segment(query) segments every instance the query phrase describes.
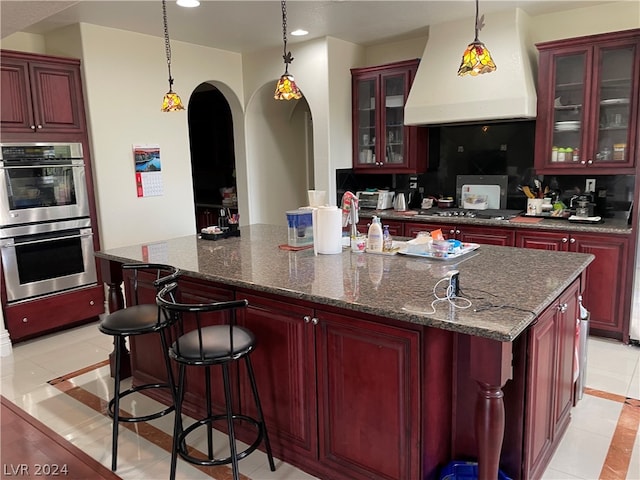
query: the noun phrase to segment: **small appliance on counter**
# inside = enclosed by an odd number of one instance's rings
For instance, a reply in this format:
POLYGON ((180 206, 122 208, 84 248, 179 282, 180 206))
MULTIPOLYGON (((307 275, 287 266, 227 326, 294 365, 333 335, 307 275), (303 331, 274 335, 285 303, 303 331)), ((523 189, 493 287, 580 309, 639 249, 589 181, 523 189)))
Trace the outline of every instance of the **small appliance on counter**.
POLYGON ((393 208, 394 192, 386 190, 379 190, 375 191, 357 191, 357 196, 360 208, 381 210, 393 208))

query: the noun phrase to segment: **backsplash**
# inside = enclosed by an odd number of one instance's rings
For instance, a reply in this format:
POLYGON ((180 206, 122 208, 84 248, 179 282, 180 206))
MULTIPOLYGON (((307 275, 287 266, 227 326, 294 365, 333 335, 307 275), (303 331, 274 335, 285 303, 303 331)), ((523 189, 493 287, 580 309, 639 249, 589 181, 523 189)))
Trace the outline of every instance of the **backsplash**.
MULTIPOLYGON (((417 176, 417 186, 422 189, 423 195, 444 196, 455 196, 457 175, 508 175, 507 209, 525 209, 526 197, 517 187, 521 185, 532 185, 533 179, 537 178, 546 186, 560 193, 561 198, 567 202, 574 195, 584 192, 587 178, 596 178, 596 190, 606 189, 607 206, 611 210, 627 210, 633 197, 635 180, 635 175, 571 175, 535 176, 534 166, 535 121, 521 121, 478 125, 444 126, 429 129, 429 166, 426 173, 417 176)), ((351 168, 336 171, 337 198, 338 206, 345 190, 355 191, 367 188, 387 188, 397 191, 409 192, 410 175, 372 174, 356 174, 351 168)))

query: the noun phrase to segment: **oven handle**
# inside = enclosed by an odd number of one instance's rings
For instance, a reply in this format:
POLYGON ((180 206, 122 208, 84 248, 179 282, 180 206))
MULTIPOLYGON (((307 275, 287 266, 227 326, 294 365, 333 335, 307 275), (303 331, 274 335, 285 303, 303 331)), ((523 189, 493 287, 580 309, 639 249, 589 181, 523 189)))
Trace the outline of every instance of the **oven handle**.
POLYGON ((67 167, 80 168, 84 168, 84 164, 76 163, 64 163, 62 164, 40 164, 18 165, 10 165, 0 166, 0 170, 17 169, 31 169, 39 167, 44 167, 48 168, 55 167, 67 167))
POLYGON ((91 231, 87 233, 82 233, 75 235, 62 236, 51 238, 22 242, 16 242, 14 241, 1 244, 0 248, 8 248, 20 245, 30 245, 68 239, 90 237, 94 235, 91 231))

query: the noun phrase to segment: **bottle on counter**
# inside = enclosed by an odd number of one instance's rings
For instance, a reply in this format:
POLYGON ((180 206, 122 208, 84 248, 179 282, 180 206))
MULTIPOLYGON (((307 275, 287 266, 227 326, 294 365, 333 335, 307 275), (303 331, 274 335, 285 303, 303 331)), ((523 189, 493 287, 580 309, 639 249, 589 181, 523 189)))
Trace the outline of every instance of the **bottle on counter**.
POLYGON ((392 238, 390 233, 389 230, 389 226, 384 224, 383 229, 383 251, 388 252, 392 250, 393 244, 392 238))
POLYGON ((374 215, 371 224, 368 229, 367 246, 367 250, 374 252, 383 252, 383 233, 381 223, 379 218, 374 215))

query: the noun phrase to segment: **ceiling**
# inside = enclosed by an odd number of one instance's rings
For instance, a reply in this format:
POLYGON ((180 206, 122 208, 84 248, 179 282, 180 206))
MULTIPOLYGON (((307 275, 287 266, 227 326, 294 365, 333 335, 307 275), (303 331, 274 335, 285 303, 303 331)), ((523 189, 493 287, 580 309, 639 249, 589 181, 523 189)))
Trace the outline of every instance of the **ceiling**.
MULTIPOLYGON (((289 45, 319 37, 330 36, 360 45, 369 45, 427 35, 429 25, 464 18, 472 19, 475 13, 475 2, 471 0, 386 0, 289 0, 287 4, 288 32, 301 27, 310 32, 306 37, 288 37, 289 45)), ((170 39, 242 53, 282 45, 282 14, 279 0, 202 0, 199 7, 190 9, 177 6, 173 0, 167 0, 167 10, 170 39)), ((157 36, 163 35, 161 0, 131 1, 98 1, 94 0, 74 1, 13 1, 1 0, 0 5, 0 33, 2 38, 19 31, 40 34, 75 23, 81 22, 157 36)), ((482 0, 479 13, 484 14, 519 7, 532 16, 611 2, 600 0, 566 0, 562 1, 540 0, 482 0)), ((461 33, 467 41, 473 40, 473 24, 471 19, 468 31, 461 33)), ((488 20, 486 28, 491 28, 488 20)))

